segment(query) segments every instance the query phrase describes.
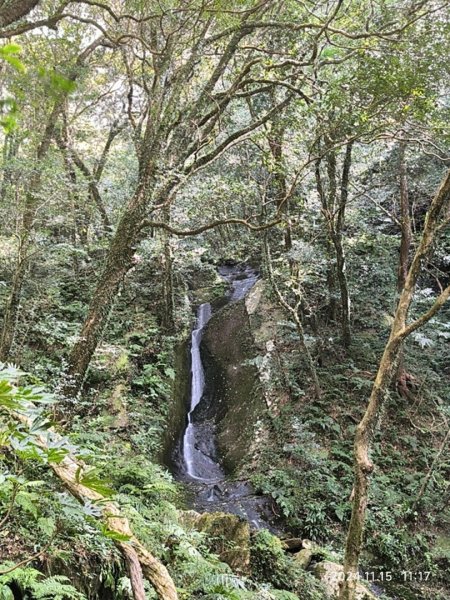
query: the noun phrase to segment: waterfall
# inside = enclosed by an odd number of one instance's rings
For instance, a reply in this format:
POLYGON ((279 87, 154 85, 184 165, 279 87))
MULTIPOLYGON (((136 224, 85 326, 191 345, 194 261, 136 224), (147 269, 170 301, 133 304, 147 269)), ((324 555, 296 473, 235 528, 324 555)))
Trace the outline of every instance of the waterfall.
POLYGON ((190 407, 188 415, 188 421, 183 440, 183 457, 187 475, 193 478, 199 479, 203 479, 194 466, 196 465, 195 457, 200 451, 196 448, 195 429, 192 418, 193 412, 202 398, 205 386, 205 382, 204 371, 200 353, 200 346, 204 328, 208 322, 211 316, 211 304, 205 303, 198 308, 196 325, 192 332, 191 339, 191 373, 192 377, 191 390, 191 398, 190 407))
MULTIPOLYGON (((200 350, 201 343, 205 327, 212 316, 212 307, 208 302, 199 306, 195 325, 191 335, 191 380, 190 399, 186 427, 181 441, 178 468, 181 476, 197 483, 206 485, 215 484, 225 480, 225 474, 218 453, 216 440, 217 436, 214 412, 214 398, 209 397, 209 388, 205 388, 205 373, 200 350)), ((224 266, 219 268, 219 273, 229 284, 229 290, 224 299, 230 303, 236 302, 244 298, 258 278, 257 272, 249 267, 224 266)))

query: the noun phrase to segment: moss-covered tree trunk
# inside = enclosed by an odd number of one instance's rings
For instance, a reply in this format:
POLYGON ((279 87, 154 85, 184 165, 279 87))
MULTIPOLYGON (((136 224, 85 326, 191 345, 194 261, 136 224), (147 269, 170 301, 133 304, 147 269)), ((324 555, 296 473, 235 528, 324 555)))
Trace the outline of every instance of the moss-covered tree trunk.
POLYGON ((134 257, 136 248, 142 237, 142 222, 144 218, 147 204, 151 192, 149 184, 142 184, 128 204, 119 223, 111 243, 106 263, 89 306, 87 315, 78 338, 74 345, 70 354, 66 378, 62 386, 63 393, 70 396, 76 394, 80 388, 94 352, 99 343, 110 312, 125 277, 134 264, 134 257))
POLYGON ((284 247, 287 252, 292 249, 292 237, 291 226, 289 220, 289 200, 287 196, 286 169, 284 158, 283 147, 285 127, 281 119, 281 115, 276 115, 271 124, 271 130, 267 138, 273 162, 272 176, 273 178, 273 191, 278 212, 286 216, 286 226, 284 230, 284 247))

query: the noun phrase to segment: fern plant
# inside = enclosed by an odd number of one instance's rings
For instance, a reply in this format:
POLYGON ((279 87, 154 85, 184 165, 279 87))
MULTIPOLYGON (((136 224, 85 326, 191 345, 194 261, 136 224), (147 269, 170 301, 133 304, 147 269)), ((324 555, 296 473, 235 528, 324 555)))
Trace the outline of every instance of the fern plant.
MULTIPOLYGON (((70 580, 64 576, 57 576, 45 577, 42 573, 31 567, 20 567, 0 576, 0 600, 14 600, 14 595, 9 584, 14 584, 19 588, 22 593, 24 598, 33 598, 33 600, 87 600, 87 597, 70 584, 70 580)), ((14 565, 11 563, 3 563, 0 567, 0 572, 5 571, 14 565)))

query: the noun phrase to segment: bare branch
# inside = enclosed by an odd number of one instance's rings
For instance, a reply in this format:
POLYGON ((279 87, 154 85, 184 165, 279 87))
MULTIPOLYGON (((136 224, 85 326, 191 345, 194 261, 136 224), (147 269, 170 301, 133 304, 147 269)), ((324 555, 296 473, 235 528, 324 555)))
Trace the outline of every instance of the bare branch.
POLYGON ((222 225, 231 224, 241 225, 254 232, 266 230, 273 227, 282 222, 280 219, 261 225, 254 225, 243 219, 235 218, 223 218, 192 229, 185 230, 179 229, 161 221, 152 221, 148 219, 143 220, 139 229, 148 228, 157 228, 162 229, 174 235, 185 237, 198 235, 204 232, 222 225))

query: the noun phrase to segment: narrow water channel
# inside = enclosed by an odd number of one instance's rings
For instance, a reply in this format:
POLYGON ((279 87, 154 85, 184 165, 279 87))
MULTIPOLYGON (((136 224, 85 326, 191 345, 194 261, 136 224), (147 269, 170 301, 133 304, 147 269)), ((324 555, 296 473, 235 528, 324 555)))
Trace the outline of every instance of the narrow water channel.
POLYGON ((194 480, 210 483, 224 478, 224 473, 218 461, 214 438, 210 436, 206 437, 204 433, 204 423, 195 423, 194 418, 194 412, 202 399, 205 388, 205 374, 200 349, 203 331, 211 316, 213 310, 208 302, 200 305, 197 312, 197 320, 191 335, 191 390, 189 411, 187 417, 188 422, 183 436, 182 449, 183 470, 185 475, 194 480))
MULTIPOLYGON (((204 303, 198 307, 194 326, 191 335, 191 374, 190 395, 187 405, 186 425, 174 457, 176 477, 187 485, 192 495, 192 508, 203 511, 223 511, 237 514, 248 520, 253 527, 271 527, 270 523, 272 516, 266 499, 255 494, 250 482, 231 479, 222 465, 217 446, 217 421, 218 407, 214 405, 214 399, 218 396, 209 392, 209 383, 205 371, 201 345, 203 334, 214 312, 210 303, 204 303)), ((250 267, 230 266, 219 267, 219 273, 229 284, 228 292, 223 300, 222 305, 240 301, 246 296, 258 279, 258 272, 250 267)))

